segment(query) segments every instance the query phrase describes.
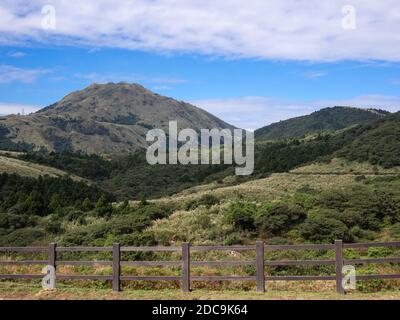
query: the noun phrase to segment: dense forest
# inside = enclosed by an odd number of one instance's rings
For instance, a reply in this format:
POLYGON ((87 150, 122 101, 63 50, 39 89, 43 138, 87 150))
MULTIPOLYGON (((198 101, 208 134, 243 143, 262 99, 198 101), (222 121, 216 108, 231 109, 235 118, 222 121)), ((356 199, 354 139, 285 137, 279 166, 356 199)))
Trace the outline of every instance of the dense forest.
POLYGON ((36 241, 39 241, 49 234, 56 234, 62 231, 60 223, 64 220, 68 221, 76 219, 82 223, 84 222, 84 212, 93 209, 99 217, 111 214, 111 202, 115 199, 112 195, 101 190, 95 186, 89 186, 85 183, 81 182, 75 182, 67 177, 63 178, 51 178, 46 176, 36 179, 3 173, 0 176, 0 243, 5 244, 26 245, 36 241))

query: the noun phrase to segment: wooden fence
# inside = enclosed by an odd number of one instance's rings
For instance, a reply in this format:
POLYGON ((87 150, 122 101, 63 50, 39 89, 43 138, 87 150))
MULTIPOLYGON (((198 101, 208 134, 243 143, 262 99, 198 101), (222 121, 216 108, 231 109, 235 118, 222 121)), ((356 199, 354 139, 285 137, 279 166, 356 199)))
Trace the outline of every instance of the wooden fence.
MULTIPOLYGON (((74 266, 87 265, 85 266, 102 265, 112 267, 112 275, 57 275, 56 280, 111 280, 113 291, 121 291, 121 281, 131 280, 168 281, 181 281, 183 292, 189 292, 191 281, 256 281, 258 292, 265 292, 265 282, 276 280, 282 281, 305 280, 336 280, 336 291, 340 294, 346 293, 342 287, 342 269, 344 265, 355 265, 371 263, 400 263, 400 257, 381 258, 343 259, 343 249, 378 247, 400 247, 400 242, 343 243, 342 240, 336 240, 334 244, 307 244, 285 245, 265 245, 259 240, 255 245, 239 246, 192 246, 188 243, 183 243, 181 247, 121 247, 120 244, 115 244, 111 247, 60 247, 53 243, 46 247, 0 247, 0 253, 28 253, 48 253, 48 260, 0 261, 0 265, 49 265, 54 267, 67 265, 74 266), (307 250, 335 249, 335 260, 265 260, 264 251, 275 250, 307 250), (279 276, 265 276, 265 266, 321 266, 328 265, 335 266, 335 275, 279 276), (256 266, 256 276, 191 276, 190 271, 191 266, 256 266), (211 261, 191 261, 191 251, 215 251, 255 251, 256 255, 255 260, 211 261), (121 275, 121 266, 177 266, 182 268, 182 276, 127 276, 121 275), (127 252, 180 252, 183 260, 175 261, 121 261, 121 254, 127 252), (57 254, 62 252, 112 252, 112 261, 57 261, 57 254)), ((41 279, 45 275, 39 274, 0 274, 0 279, 41 279)), ((400 278, 400 274, 369 274, 367 275, 357 275, 356 280, 381 279, 391 279, 400 278)))

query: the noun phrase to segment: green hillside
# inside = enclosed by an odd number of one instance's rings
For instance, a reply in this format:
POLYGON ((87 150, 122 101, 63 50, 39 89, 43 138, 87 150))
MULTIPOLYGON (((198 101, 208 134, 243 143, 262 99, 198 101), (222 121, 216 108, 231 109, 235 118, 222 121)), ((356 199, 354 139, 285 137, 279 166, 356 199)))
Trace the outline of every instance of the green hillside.
POLYGON ((375 165, 380 165, 388 168, 400 165, 400 113, 396 113, 367 127, 365 131, 353 141, 345 146, 336 154, 347 159, 362 162, 368 162, 375 165))
POLYGON ((382 110, 369 109, 369 110, 347 107, 334 107, 332 108, 326 108, 312 113, 312 114, 278 122, 259 129, 255 131, 255 136, 257 140, 281 140, 289 138, 300 138, 312 134, 327 132, 333 132, 353 125, 362 124, 369 124, 383 117, 389 113, 382 110))
POLYGON ((61 177, 69 175, 73 180, 85 180, 80 177, 63 170, 61 170, 51 166, 42 165, 35 163, 18 159, 8 156, 4 156, 0 154, 0 173, 18 174, 18 175, 37 178, 40 176, 44 176, 47 175, 51 177, 61 177))
MULTIPOLYGON (((57 204, 66 194, 55 195, 35 182, 41 180, 5 174, 0 187, 0 216, 4 217, 0 242, 9 244, 26 232, 34 234, 38 230, 49 239, 58 239, 68 244, 104 244, 117 240, 127 244, 170 243, 169 236, 163 236, 155 220, 162 219, 166 223, 175 217, 183 229, 187 223, 189 240, 228 243, 240 243, 250 241, 256 237, 281 238, 275 241, 329 241, 338 236, 350 241, 382 238, 384 233, 395 239, 400 216, 398 155, 399 151, 399 114, 394 114, 367 125, 359 125, 331 133, 320 134, 311 139, 281 141, 256 144, 255 174, 248 177, 233 177, 233 166, 187 166, 175 165, 151 166, 146 163, 143 150, 127 156, 116 156, 105 159, 99 156, 68 152, 60 153, 49 153, 45 151, 16 154, 0 158, 17 168, 17 163, 32 168, 50 168, 86 178, 92 182, 92 186, 71 184, 76 188, 84 188, 85 193, 62 204, 57 204), (34 224, 19 223, 20 216, 33 197, 40 209, 25 219, 34 219, 34 224), (136 200, 141 200, 132 207, 126 201, 118 206, 112 206, 111 201, 136 200), (50 221, 58 227, 46 234, 44 226, 50 221), (204 220, 204 230, 196 225, 197 214, 199 221, 204 220), (17 191, 19 185, 24 185, 24 191, 17 191), (319 227, 325 232, 317 236, 319 227), (147 202, 152 198, 161 198, 156 201, 147 202), (276 223, 276 227, 267 227, 271 223, 276 223)), ((187 238, 178 235, 178 227, 166 228, 171 237, 182 241, 187 238)), ((48 177, 50 184, 60 183, 62 187, 66 178, 48 177)), ((59 186, 51 192, 58 192, 59 186)))
POLYGON ((399 151, 398 142, 399 132, 398 113, 378 121, 373 125, 359 125, 328 134, 318 135, 312 139, 261 143, 256 143, 255 154, 255 167, 253 175, 246 177, 232 177, 235 167, 226 165, 186 165, 162 165, 152 166, 147 163, 144 150, 139 150, 130 155, 115 156, 107 160, 95 155, 90 156, 80 153, 60 153, 32 152, 19 156, 19 160, 27 161, 64 170, 71 174, 89 179, 113 193, 120 200, 129 200, 138 199, 143 196, 147 198, 156 198, 174 194, 188 188, 214 181, 223 186, 267 176, 272 173, 286 172, 300 166, 320 160, 330 159, 338 157, 381 165, 388 168, 395 166, 399 151), (379 163, 368 157, 370 149, 378 149, 387 153, 376 153, 379 163), (366 150, 361 156, 357 150, 366 150), (363 146, 353 147, 357 143, 363 146), (369 137, 376 135, 375 140, 369 137))

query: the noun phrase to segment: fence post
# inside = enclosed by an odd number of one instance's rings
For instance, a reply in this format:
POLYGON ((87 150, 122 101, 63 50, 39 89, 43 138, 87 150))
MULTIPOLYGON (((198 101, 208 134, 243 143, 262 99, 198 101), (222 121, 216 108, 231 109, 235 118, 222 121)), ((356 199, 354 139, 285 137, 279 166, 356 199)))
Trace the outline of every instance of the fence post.
POLYGON ((56 250, 57 244, 55 243, 50 243, 48 249, 48 265, 54 269, 52 270, 48 270, 47 268, 47 273, 46 278, 49 274, 50 275, 49 282, 45 282, 50 286, 46 287, 49 289, 55 289, 56 287, 56 250))
POLYGON ((48 264, 54 268, 55 270, 56 268, 56 248, 57 244, 55 243, 51 243, 49 244, 48 259, 48 264))
POLYGON ((190 292, 190 244, 188 243, 183 243, 182 246, 182 264, 183 262, 182 271, 182 291, 185 292, 190 292))
POLYGON ((112 283, 113 291, 120 291, 120 272, 121 274, 120 265, 120 255, 121 257, 120 249, 120 245, 119 243, 115 243, 114 245, 113 243, 113 278, 112 283))
POLYGON ((256 244, 256 273, 257 291, 260 292, 265 292, 265 285, 264 264, 264 242, 262 241, 257 241, 256 244))
POLYGON ((341 240, 335 240, 336 263, 336 290, 338 294, 343 294, 345 293, 344 289, 342 285, 342 281, 343 257, 343 241, 341 240))

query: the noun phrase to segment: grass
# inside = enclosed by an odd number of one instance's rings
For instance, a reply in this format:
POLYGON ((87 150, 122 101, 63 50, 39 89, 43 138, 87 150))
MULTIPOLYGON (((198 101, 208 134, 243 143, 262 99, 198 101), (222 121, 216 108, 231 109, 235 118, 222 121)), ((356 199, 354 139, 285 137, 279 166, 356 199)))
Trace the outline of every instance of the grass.
POLYGON ((0 282, 0 299, 7 300, 51 300, 55 299, 60 300, 400 300, 400 291, 388 291, 373 293, 350 292, 343 296, 339 295, 333 291, 320 292, 292 291, 277 291, 273 290, 263 293, 252 291, 221 290, 223 291, 194 290, 190 293, 183 293, 179 289, 157 290, 124 290, 120 292, 114 292, 110 289, 92 288, 79 288, 61 285, 54 291, 46 291, 36 284, 24 284, 12 282, 0 282))
POLYGON ((395 167, 390 169, 386 169, 382 167, 378 166, 374 166, 368 163, 362 163, 353 161, 349 161, 344 159, 338 158, 334 158, 328 163, 324 163, 316 162, 312 164, 304 166, 299 167, 291 171, 292 173, 303 174, 335 174, 364 175, 389 175, 391 174, 396 175, 400 174, 400 167, 395 167))
MULTIPOLYGON (((278 200, 293 193, 293 191, 305 186, 305 185, 319 192, 340 187, 358 184, 355 180, 356 176, 363 175, 370 177, 385 175, 400 175, 400 167, 396 167, 391 169, 384 169, 380 167, 375 167, 369 164, 353 162, 342 159, 334 159, 329 163, 315 163, 297 168, 287 173, 275 173, 266 178, 253 180, 239 184, 226 186, 214 182, 209 184, 192 187, 170 197, 166 197, 149 201, 154 202, 175 202, 180 203, 191 200, 197 199, 206 194, 210 194, 216 196, 224 201, 242 198, 254 201, 273 201, 278 200)), ((136 205, 138 201, 132 201, 131 204, 136 205)))
POLYGON ((0 173, 3 172, 10 174, 18 174, 24 176, 32 177, 37 178, 41 176, 47 175, 51 177, 62 177, 68 174, 73 180, 80 181, 84 179, 74 175, 71 175, 64 171, 54 168, 25 161, 18 159, 6 156, 2 156, 0 152, 0 173))

